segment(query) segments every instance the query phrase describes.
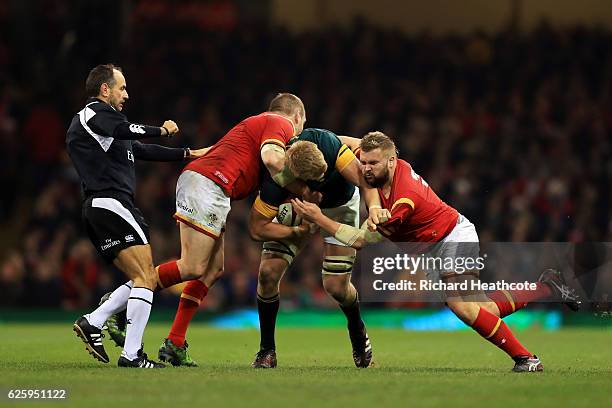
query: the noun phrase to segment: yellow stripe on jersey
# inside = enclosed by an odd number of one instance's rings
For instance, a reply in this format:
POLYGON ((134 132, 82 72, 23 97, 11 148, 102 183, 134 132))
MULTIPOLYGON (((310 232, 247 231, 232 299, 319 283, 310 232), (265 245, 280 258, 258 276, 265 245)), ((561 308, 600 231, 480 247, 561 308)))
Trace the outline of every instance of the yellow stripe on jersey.
POLYGON ((415 207, 415 206, 414 202, 411 199, 407 198, 401 198, 394 202, 394 203, 392 206, 391 211, 398 205, 403 203, 406 204, 407 204, 412 207, 413 211, 415 207))
POLYGON ((265 145, 270 143, 275 144, 283 148, 284 149, 286 148, 285 144, 281 141, 277 139, 270 138, 263 141, 260 146, 260 149, 265 145))
POLYGON ((352 151, 347 146, 343 144, 340 149, 336 159, 335 168, 339 171, 343 171, 356 157, 352 151))
POLYGON ((278 211, 278 208, 268 204, 261 200, 260 196, 258 195, 253 205, 253 208, 258 212, 268 218, 273 218, 277 215, 278 211))

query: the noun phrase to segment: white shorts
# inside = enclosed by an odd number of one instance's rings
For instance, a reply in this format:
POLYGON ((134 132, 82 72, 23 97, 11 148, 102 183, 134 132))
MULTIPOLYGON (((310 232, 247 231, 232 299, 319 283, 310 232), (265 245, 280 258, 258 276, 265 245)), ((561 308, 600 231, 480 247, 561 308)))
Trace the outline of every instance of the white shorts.
POLYGON ((451 231, 441 242, 444 243, 452 242, 471 243, 475 243, 479 242, 479 238, 474 225, 464 216, 460 214, 456 225, 451 231))
MULTIPOLYGON (((460 214, 455 226, 449 234, 432 248, 428 255, 445 259, 471 258, 475 259, 479 257, 479 239, 474 224, 470 222, 467 218, 460 214)), ((460 271, 435 268, 425 271, 428 278, 437 280, 442 276, 467 273, 460 271)), ((471 274, 468 270, 467 274, 471 274)))
MULTIPOLYGON (((332 208, 322 209, 322 213, 331 219, 340 223, 359 228, 360 226, 359 222, 360 206, 360 196, 359 189, 355 188, 354 193, 350 200, 341 206, 332 208)), ((341 246, 348 246, 341 242, 324 230, 320 230, 325 243, 341 246)))
POLYGON ((226 221, 230 208, 230 198, 221 187, 206 177, 194 171, 186 170, 180 176, 177 182, 176 191, 176 212, 174 216, 175 219, 195 229, 216 239, 221 235, 225 228, 226 221))

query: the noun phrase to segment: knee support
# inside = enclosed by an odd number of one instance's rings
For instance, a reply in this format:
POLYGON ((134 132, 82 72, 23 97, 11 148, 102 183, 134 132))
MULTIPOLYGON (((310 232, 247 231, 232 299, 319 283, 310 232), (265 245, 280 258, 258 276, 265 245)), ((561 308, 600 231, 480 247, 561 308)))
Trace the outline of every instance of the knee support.
POLYGON ((293 245, 288 245, 281 242, 273 241, 268 241, 263 244, 262 254, 269 254, 287 261, 289 265, 291 265, 298 251, 297 247, 293 245))
POLYGON ((348 274, 352 273, 353 267, 355 260, 355 255, 335 256, 329 255, 324 258, 322 266, 322 274, 348 274))

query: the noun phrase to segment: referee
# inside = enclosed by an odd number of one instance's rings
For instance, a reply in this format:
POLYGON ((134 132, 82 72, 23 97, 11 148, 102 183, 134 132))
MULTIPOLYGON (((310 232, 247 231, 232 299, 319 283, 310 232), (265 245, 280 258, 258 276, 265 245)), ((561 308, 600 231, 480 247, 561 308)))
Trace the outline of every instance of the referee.
MULTIPOLYGON (((167 119, 161 127, 130 123, 121 111, 128 98, 125 78, 120 68, 107 64, 93 67, 86 80, 86 92, 88 97, 85 107, 74 116, 67 132, 66 142, 68 153, 81 179, 84 198, 82 212, 84 225, 91 241, 102 257, 122 270, 131 280, 112 294, 129 298, 127 302, 127 329, 125 345, 118 363, 121 367, 164 368, 163 364, 148 359, 141 347, 144 330, 149 318, 157 276, 153 265, 147 225, 141 213, 134 205, 135 179, 135 159, 154 161, 177 161, 189 158, 199 157, 204 149, 191 151, 187 148, 170 148, 152 144, 142 144, 138 139, 163 136, 171 136, 179 131, 175 122, 167 119)), ((104 322, 97 321, 90 313, 81 317, 74 323, 74 331, 86 344, 87 350, 98 360, 108 362, 109 358, 102 345, 101 332, 104 322)))

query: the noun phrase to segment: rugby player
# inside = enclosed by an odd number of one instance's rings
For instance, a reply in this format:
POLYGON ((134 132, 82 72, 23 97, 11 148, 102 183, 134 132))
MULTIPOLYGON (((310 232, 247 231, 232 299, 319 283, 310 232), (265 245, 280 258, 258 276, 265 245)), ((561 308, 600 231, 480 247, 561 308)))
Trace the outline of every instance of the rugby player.
MULTIPOLYGON (((361 146, 360 160, 365 179, 370 186, 377 188, 383 207, 391 211, 391 219, 376 226, 376 232, 369 229, 358 229, 351 225, 344 224, 327 217, 317 205, 293 198, 292 203, 298 213, 319 226, 340 241, 355 248, 359 248, 368 243, 375 242, 384 237, 394 242, 409 242, 436 243, 435 255, 445 258, 451 256, 479 257, 478 235, 472 223, 440 199, 424 180, 413 170, 409 163, 398 159, 395 145, 389 137, 380 132, 370 132, 359 142, 358 138, 347 143, 361 146)), ((483 337, 506 352, 515 362, 513 372, 531 372, 544 370, 541 361, 517 340, 502 318, 524 307, 530 302, 539 300, 555 294, 574 311, 581 306, 581 301, 572 288, 568 287, 559 271, 548 269, 541 275, 535 291, 498 291, 487 294, 478 293, 480 301, 465 301, 455 296, 447 298, 446 304, 459 318, 483 337)), ((428 270, 429 278, 451 282, 460 280, 463 276, 452 271, 428 270)))
MULTIPOLYGON (((250 234, 254 240, 264 241, 258 277, 257 302, 260 324, 260 348, 252 364, 253 368, 274 368, 277 364, 275 338, 275 325, 280 302, 279 297, 280 280, 295 258, 308 241, 310 234, 295 238, 291 236, 291 228, 283 225, 282 217, 293 217, 290 205, 283 205, 291 193, 269 179, 263 183, 258 196, 252 208, 249 223, 250 234)), ((363 179, 357 159, 351 150, 332 132, 321 129, 307 129, 291 141, 286 154, 286 165, 292 174, 299 174, 312 190, 322 194, 321 208, 329 217, 342 223, 359 227, 360 196, 358 187, 362 186, 367 206, 373 210, 380 209, 380 202, 375 189, 369 187, 363 179)), ((357 290, 350 281, 355 257, 355 250, 323 231, 324 255, 322 270, 323 288, 339 305, 346 317, 354 362, 357 367, 368 367, 372 360, 372 349, 365 325, 361 317, 357 290)))

